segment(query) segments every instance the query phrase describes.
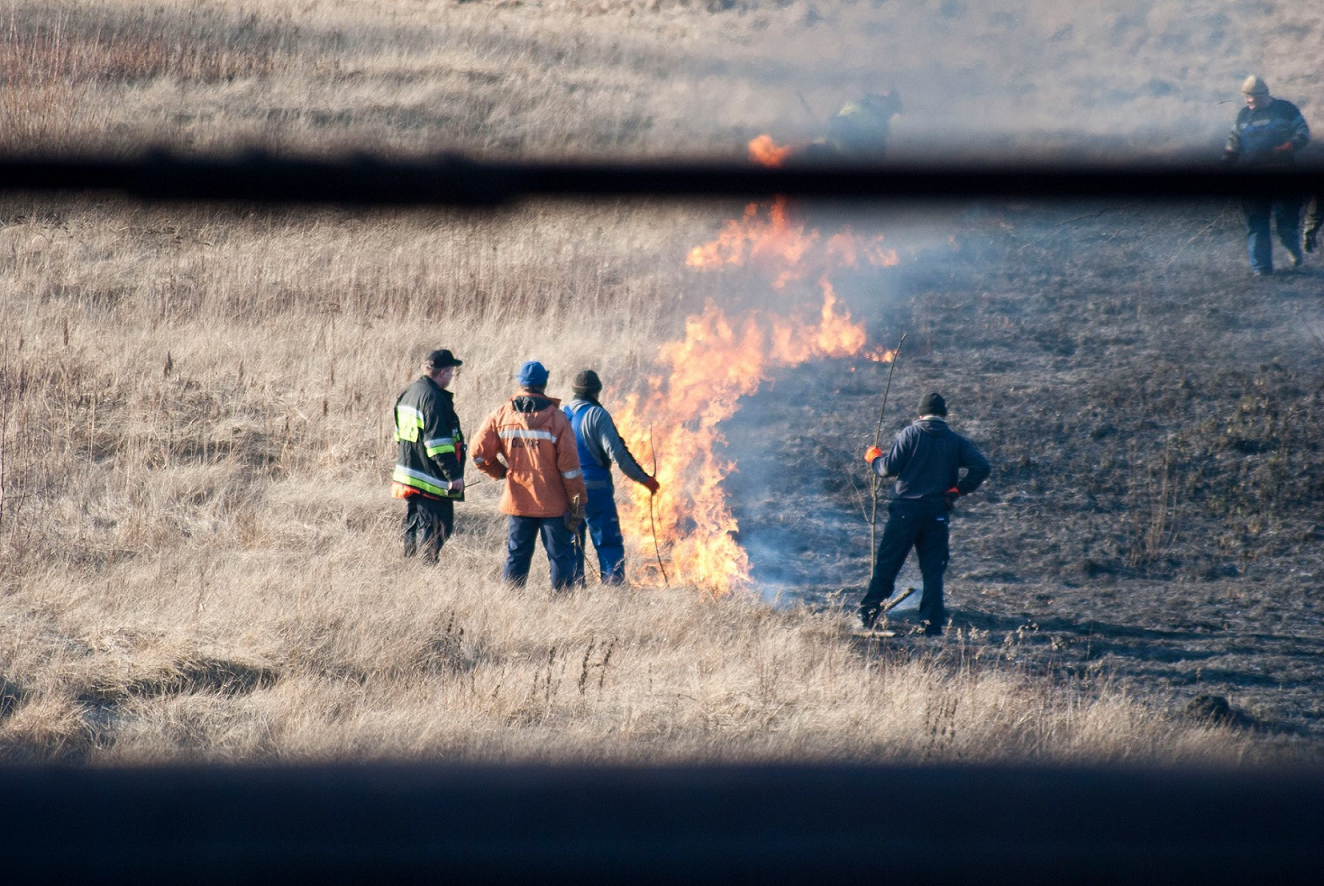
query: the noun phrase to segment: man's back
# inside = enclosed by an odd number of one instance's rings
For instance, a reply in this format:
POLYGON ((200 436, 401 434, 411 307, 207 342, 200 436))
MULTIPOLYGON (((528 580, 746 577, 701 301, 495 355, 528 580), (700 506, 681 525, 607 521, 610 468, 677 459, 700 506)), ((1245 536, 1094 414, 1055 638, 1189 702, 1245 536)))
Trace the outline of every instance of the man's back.
POLYGON ((570 509, 570 499, 577 494, 583 503, 585 492, 574 435, 556 400, 542 395, 525 393, 515 396, 489 416, 479 433, 474 448, 474 462, 486 473, 506 480, 499 507, 501 512, 512 515, 546 517, 560 516, 570 509), (506 467, 502 469, 496 459, 498 453, 505 457, 506 467))
POLYGON ((945 421, 936 417, 926 417, 911 424, 899 434, 881 466, 883 474, 898 477, 894 489, 894 497, 898 499, 941 499, 949 489, 956 488, 964 495, 974 491, 990 475, 991 467, 986 459, 970 441, 950 429, 945 421), (963 479, 958 473, 962 467, 968 470, 963 479))

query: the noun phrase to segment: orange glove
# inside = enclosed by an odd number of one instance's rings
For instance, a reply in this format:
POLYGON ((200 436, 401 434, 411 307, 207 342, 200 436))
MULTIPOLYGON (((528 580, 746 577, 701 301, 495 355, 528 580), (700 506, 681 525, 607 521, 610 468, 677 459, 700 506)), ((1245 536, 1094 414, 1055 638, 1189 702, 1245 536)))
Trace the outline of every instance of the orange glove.
POLYGON ((867 449, 864 457, 866 462, 871 465, 878 458, 882 457, 884 454, 880 448, 876 446, 872 446, 867 449))

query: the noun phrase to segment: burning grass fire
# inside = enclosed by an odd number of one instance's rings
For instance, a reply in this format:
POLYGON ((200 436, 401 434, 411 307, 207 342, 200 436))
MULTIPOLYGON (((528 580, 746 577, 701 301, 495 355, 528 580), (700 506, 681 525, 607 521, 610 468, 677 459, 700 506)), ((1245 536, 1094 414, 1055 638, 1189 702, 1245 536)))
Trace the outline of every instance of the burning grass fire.
MULTIPOLYGON (((684 339, 663 345, 658 356, 659 372, 648 379, 643 392, 632 395, 618 417, 623 432, 630 441, 652 440, 653 452, 644 454, 645 464, 655 454, 661 490, 653 504, 658 542, 670 576, 720 594, 749 584, 750 561, 734 536, 737 529, 722 484, 735 465, 719 453, 725 442, 718 425, 737 411, 739 398, 754 393, 776 368, 799 365, 811 360, 859 355, 889 363, 893 353, 879 347, 867 352, 867 330, 841 305, 830 278, 834 270, 862 265, 891 266, 898 262, 895 252, 882 246, 882 236, 864 240, 847 229, 826 238, 792 218, 784 198, 777 197, 763 214, 758 203, 747 206, 741 220, 727 220, 716 239, 689 251, 686 264, 700 272, 746 266, 767 277, 780 302, 802 300, 784 316, 767 310, 751 310, 730 317, 711 299, 701 313, 687 318, 684 339), (821 304, 810 294, 821 293, 821 304)), ((644 553, 651 537, 649 496, 641 487, 633 497, 620 502, 621 521, 640 551, 633 559, 640 571, 658 571, 650 552, 644 553)))

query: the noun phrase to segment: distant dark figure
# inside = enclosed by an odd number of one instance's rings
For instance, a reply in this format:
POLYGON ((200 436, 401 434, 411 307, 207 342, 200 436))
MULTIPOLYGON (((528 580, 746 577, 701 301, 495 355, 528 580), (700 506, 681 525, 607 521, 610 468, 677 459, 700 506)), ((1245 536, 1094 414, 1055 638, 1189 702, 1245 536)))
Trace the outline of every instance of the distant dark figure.
POLYGON ((828 135, 813 141, 805 149, 805 156, 809 161, 824 162, 851 160, 877 159, 885 153, 891 119, 903 109, 898 93, 894 89, 880 93, 871 93, 845 104, 829 120, 828 135))
MULTIPOLYGON (((1247 106, 1240 110, 1225 147, 1225 160, 1242 166, 1265 169, 1292 167, 1297 153, 1309 143, 1309 128, 1299 109, 1291 102, 1271 97, 1267 83, 1253 74, 1245 80, 1241 89, 1247 106)), ((1243 201, 1252 275, 1259 277, 1273 274, 1271 222, 1276 225, 1278 238, 1291 255, 1294 268, 1302 263, 1300 224, 1302 198, 1276 195, 1243 201)))
POLYGON ((988 461, 971 442, 948 428, 946 403, 940 394, 930 393, 919 402, 919 418, 900 432, 886 454, 872 446, 864 455, 872 470, 882 477, 897 477, 888 509, 888 516, 868 589, 858 608, 863 627, 872 628, 885 601, 892 595, 896 578, 912 548, 917 552, 924 585, 919 614, 928 636, 941 635, 946 618, 943 596, 943 579, 949 556, 949 515, 960 496, 974 492, 992 472, 988 461))
POLYGON ((1320 229, 1324 226, 1324 194, 1317 193, 1311 197, 1306 211, 1303 241, 1305 251, 1313 253, 1318 247, 1320 229))
POLYGON ((404 552, 406 557, 420 555, 429 562, 436 562, 441 548, 453 530, 453 502, 463 500, 464 438, 453 405, 453 395, 447 389, 462 361, 455 358, 449 349, 437 349, 427 355, 423 365, 424 374, 399 395, 394 408, 395 440, 398 445, 398 459, 392 475, 392 496, 408 502, 403 528, 404 552))

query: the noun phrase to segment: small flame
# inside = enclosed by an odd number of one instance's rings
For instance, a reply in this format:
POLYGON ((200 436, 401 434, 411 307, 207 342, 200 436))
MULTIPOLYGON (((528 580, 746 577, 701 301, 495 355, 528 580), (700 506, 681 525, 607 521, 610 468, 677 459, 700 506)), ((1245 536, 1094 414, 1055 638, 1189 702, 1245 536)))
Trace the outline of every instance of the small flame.
POLYGON ((782 166, 793 151, 793 147, 778 145, 768 134, 761 134, 749 142, 748 146, 750 159, 754 162, 764 166, 776 168, 782 166))

